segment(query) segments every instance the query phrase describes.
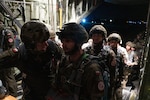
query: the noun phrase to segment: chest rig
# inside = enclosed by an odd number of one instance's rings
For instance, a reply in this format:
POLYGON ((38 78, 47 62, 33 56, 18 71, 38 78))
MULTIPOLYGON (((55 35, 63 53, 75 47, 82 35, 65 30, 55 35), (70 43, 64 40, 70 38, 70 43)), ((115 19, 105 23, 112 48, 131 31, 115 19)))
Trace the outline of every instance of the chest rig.
POLYGON ((83 86, 82 82, 84 73, 84 69, 88 66, 89 63, 90 65, 91 61, 89 58, 89 55, 87 54, 83 54, 78 63, 74 64, 75 63, 70 63, 69 64, 68 59, 66 56, 63 60, 61 64, 59 72, 62 74, 57 76, 60 76, 58 77, 56 83, 57 81, 57 86, 61 89, 65 91, 63 92, 67 92, 69 94, 73 95, 73 96, 75 100, 79 100, 80 91, 83 86), (59 84, 62 83, 62 85, 59 84), (64 68, 61 68, 62 67, 64 68))
MULTIPOLYGON (((60 91, 61 89, 63 93, 64 92, 69 95, 72 95, 74 98, 74 100, 80 100, 82 98, 84 100, 88 100, 90 98, 86 90, 85 89, 85 85, 86 87, 88 83, 86 82, 89 80, 85 80, 89 78, 86 78, 86 75, 92 70, 88 70, 88 69, 91 65, 95 63, 98 64, 98 57, 87 54, 84 54, 80 59, 77 64, 72 63, 68 62, 68 58, 64 58, 64 60, 63 60, 59 69, 59 71, 58 75, 56 79, 57 79, 57 87, 58 87, 60 91), (86 70, 86 74, 85 72, 86 70)), ((104 81, 103 80, 103 74, 100 78, 100 76, 95 74, 95 80, 93 81, 97 81, 96 82, 100 80, 104 81)), ((95 68, 92 69, 95 70, 102 71, 101 70, 101 68, 98 68, 98 70, 96 66, 96 70, 95 68)))

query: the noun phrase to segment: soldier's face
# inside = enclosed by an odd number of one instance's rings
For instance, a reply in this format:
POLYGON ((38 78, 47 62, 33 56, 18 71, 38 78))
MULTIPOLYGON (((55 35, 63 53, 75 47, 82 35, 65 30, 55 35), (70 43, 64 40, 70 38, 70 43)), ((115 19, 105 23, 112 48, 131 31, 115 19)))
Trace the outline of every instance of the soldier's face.
POLYGON ((65 38, 61 40, 63 49, 66 55, 70 55, 73 54, 76 50, 75 46, 76 48, 75 43, 72 39, 66 38, 65 38))
POLYGON ((35 51, 44 52, 45 52, 48 46, 48 45, 47 41, 43 42, 37 43, 36 42, 35 51))
POLYGON ((128 45, 126 45, 126 50, 130 50, 132 48, 128 45))
POLYGON ((93 43, 95 44, 99 43, 103 41, 103 37, 102 34, 93 34, 91 38, 93 39, 93 43))
POLYGON ((108 45, 112 48, 117 48, 117 46, 118 42, 116 40, 112 40, 108 42, 108 45))

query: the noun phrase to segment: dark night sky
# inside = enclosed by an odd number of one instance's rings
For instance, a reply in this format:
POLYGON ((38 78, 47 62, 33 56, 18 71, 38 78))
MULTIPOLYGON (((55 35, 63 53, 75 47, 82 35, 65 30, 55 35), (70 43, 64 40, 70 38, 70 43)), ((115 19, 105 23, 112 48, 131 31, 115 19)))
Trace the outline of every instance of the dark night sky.
POLYGON ((102 22, 104 23, 104 27, 108 30, 108 34, 109 34, 114 31, 119 32, 124 39, 125 42, 129 40, 133 40, 139 32, 144 31, 146 27, 146 24, 142 23, 143 24, 128 24, 125 22, 130 21, 139 22, 143 21, 145 22, 147 21, 148 5, 149 4, 143 5, 118 5, 107 3, 103 3, 103 4, 98 6, 98 7, 87 14, 85 18, 87 22, 85 23, 81 23, 87 30, 88 31, 92 26, 96 24, 100 24, 102 22), (113 22, 110 23, 109 19, 112 19, 113 22))
POLYGON ((87 18, 93 17, 96 18, 116 18, 120 19, 121 17, 121 19, 125 18, 132 19, 146 19, 147 15, 148 5, 118 5, 106 3, 103 3, 105 4, 99 6, 92 12, 90 14, 87 18))

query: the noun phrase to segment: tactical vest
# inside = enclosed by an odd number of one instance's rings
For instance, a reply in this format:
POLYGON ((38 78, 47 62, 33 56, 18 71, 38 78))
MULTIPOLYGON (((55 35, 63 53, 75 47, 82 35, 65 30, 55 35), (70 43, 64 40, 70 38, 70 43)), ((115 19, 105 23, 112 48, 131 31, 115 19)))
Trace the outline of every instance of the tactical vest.
MULTIPOLYGON (((70 64, 67 62, 66 61, 68 58, 65 57, 62 62, 60 67, 62 67, 66 66, 65 69, 59 70, 59 73, 63 72, 63 75, 58 75, 56 82, 58 88, 61 92, 63 95, 63 93, 70 96, 68 97, 72 99, 67 99, 66 97, 66 100, 90 100, 88 96, 90 96, 85 94, 83 95, 87 97, 83 97, 81 92, 83 87, 87 84, 89 83, 84 84, 82 83, 84 79, 83 78, 84 72, 87 67, 91 64, 94 63, 98 63, 97 61, 97 57, 91 55, 85 54, 84 54, 81 59, 77 64, 78 65, 75 65, 71 63, 70 64), (64 72, 62 71, 67 70, 64 72)), ((104 81, 103 80, 103 76, 102 75, 100 80, 104 81)), ((97 76, 95 76, 98 81, 99 79, 99 77, 97 76)), ((99 68, 100 71, 103 71, 101 70, 103 69, 99 68)), ((56 100, 58 99, 53 99, 56 100)), ((62 100, 64 99, 59 99, 62 100)))
POLYGON ((99 48, 95 50, 92 46, 86 48, 85 51, 86 53, 91 54, 95 56, 98 56, 99 57, 99 61, 101 62, 100 66, 103 62, 103 66, 105 66, 105 68, 103 68, 103 69, 108 71, 109 73, 109 65, 110 67, 109 62, 110 64, 109 59, 109 51, 104 48, 102 48, 104 47, 100 45, 96 47, 100 47, 99 48))

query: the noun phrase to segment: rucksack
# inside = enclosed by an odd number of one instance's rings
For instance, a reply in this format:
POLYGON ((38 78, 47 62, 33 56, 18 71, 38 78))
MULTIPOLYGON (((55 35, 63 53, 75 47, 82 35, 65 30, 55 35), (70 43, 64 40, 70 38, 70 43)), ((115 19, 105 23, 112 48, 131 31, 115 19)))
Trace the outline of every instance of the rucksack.
POLYGON ((104 96, 101 98, 104 100, 109 100, 107 99, 108 97, 108 89, 110 86, 110 76, 109 69, 106 63, 106 59, 102 56, 95 56, 87 54, 86 53, 86 57, 83 61, 85 65, 83 66, 87 66, 90 62, 95 62, 99 64, 100 65, 100 69, 102 74, 105 87, 104 90, 104 96))
MULTIPOLYGON (((84 69, 88 66, 93 63, 99 63, 100 65, 99 70, 100 68, 101 73, 102 71, 103 78, 105 85, 104 91, 107 91, 108 83, 110 82, 106 82, 107 74, 105 73, 107 73, 104 68, 101 67, 102 66, 103 66, 106 64, 102 61, 98 61, 100 60, 99 57, 88 54, 84 54, 82 57, 82 59, 77 66, 77 68, 74 72, 73 70, 71 74, 69 77, 70 78, 67 78, 66 82, 73 85, 74 89, 72 90, 74 90, 72 95, 63 95, 62 91, 60 94, 59 91, 54 91, 58 89, 50 89, 50 90, 47 97, 49 98, 47 100, 51 99, 52 100, 78 100, 80 99, 79 95, 80 97, 81 88, 83 84, 81 84, 82 79, 83 79, 84 69)), ((59 88, 60 84, 60 80, 58 77, 58 82, 56 79, 56 83, 59 88)), ((63 61, 61 62, 65 62, 65 61, 68 58, 64 58, 64 61, 63 61)), ((63 66, 64 64, 65 63, 60 64, 63 66)), ((60 88, 61 90, 61 87, 60 88)))
MULTIPOLYGON (((82 78, 83 73, 81 72, 84 72, 84 68, 88 66, 93 63, 97 63, 101 66, 99 68, 102 74, 103 80, 105 86, 104 90, 104 94, 102 98, 103 100, 107 100, 108 94, 108 89, 110 85, 110 80, 109 78, 110 76, 107 64, 106 65, 105 60, 100 57, 91 55, 89 54, 84 54, 82 58, 82 62, 81 60, 79 67, 80 66, 78 69, 78 73, 76 74, 77 76, 76 75, 76 80, 78 84, 78 88, 77 86, 75 90, 76 94, 74 97, 75 98, 79 98, 78 95, 79 97, 80 90, 80 86, 82 78)), ((70 79, 70 80, 74 78, 71 77, 73 77, 71 74, 70 79)), ((77 100, 79 99, 74 99, 77 100)))

